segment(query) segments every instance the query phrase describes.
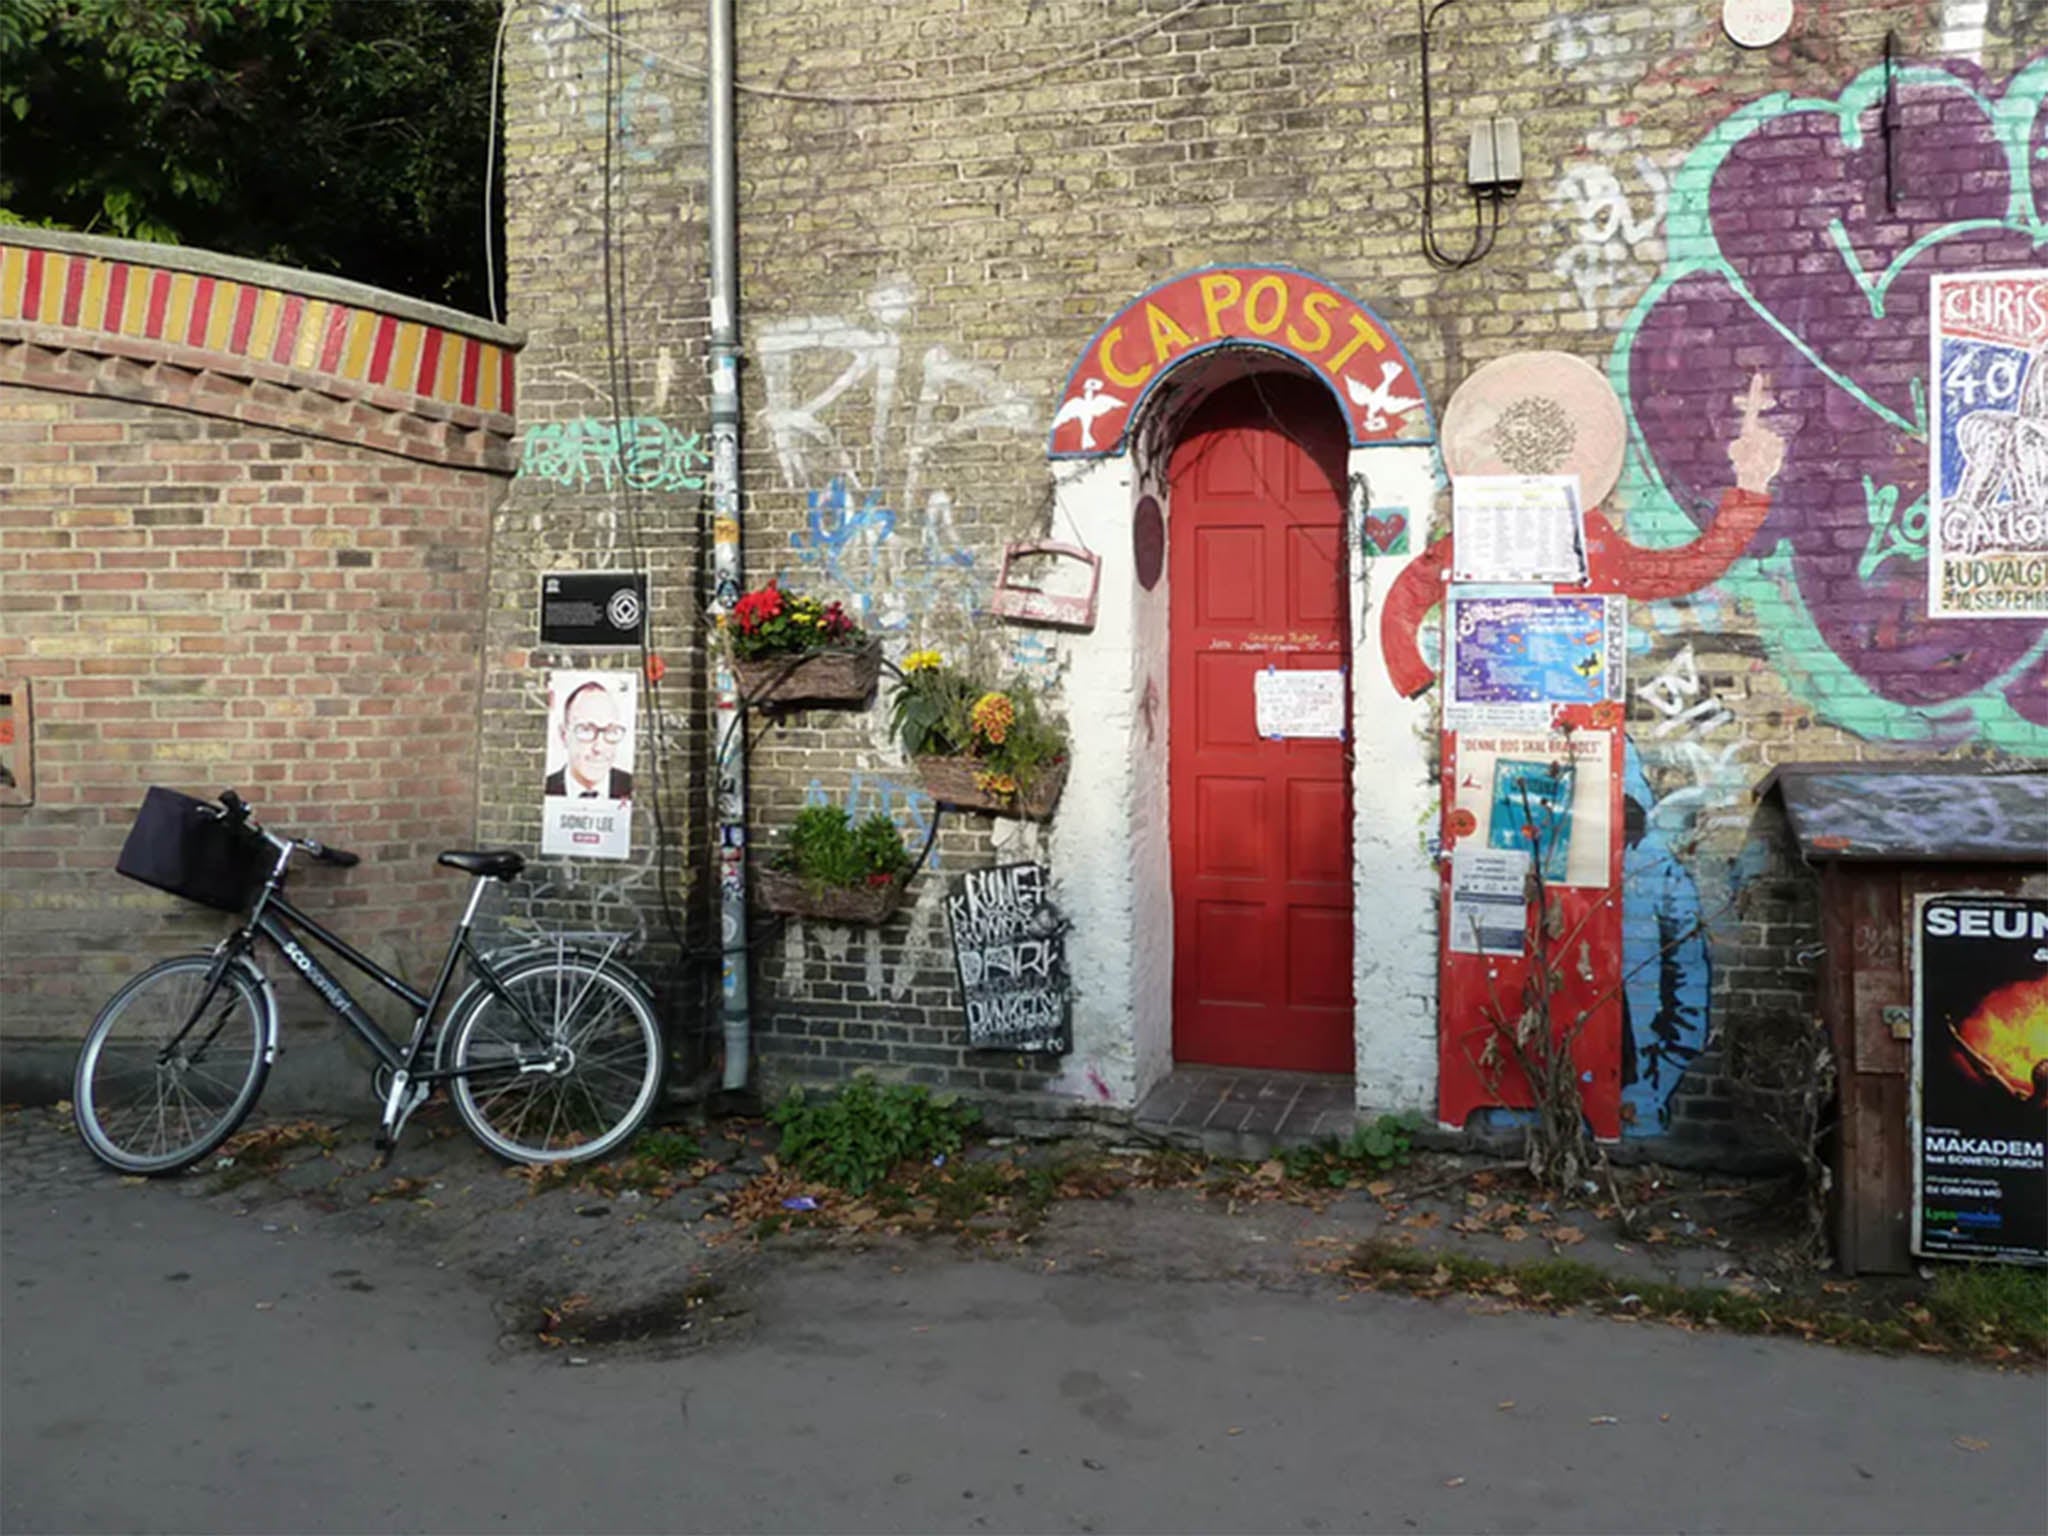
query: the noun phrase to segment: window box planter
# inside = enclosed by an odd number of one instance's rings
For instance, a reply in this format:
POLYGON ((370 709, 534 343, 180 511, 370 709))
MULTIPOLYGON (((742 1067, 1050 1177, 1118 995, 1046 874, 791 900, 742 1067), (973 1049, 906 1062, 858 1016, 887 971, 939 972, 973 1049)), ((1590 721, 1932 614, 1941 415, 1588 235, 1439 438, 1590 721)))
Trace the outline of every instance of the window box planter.
POLYGON ((878 925, 894 914, 904 900, 907 880, 898 878, 879 884, 848 887, 827 885, 788 871, 763 868, 756 870, 755 893, 759 905, 769 911, 823 921, 864 925, 878 925))
POLYGON ((879 642, 871 641, 856 649, 831 649, 774 655, 752 659, 734 658, 732 664, 740 692, 749 705, 776 708, 807 706, 864 707, 874 694, 882 656, 879 642))
POLYGON ((957 808, 1031 820, 1044 820, 1051 816, 1067 778, 1068 760, 1062 759, 1038 769, 1022 792, 1005 794, 982 786, 977 780, 989 771, 987 763, 974 757, 918 755, 913 759, 925 786, 937 802, 957 808))

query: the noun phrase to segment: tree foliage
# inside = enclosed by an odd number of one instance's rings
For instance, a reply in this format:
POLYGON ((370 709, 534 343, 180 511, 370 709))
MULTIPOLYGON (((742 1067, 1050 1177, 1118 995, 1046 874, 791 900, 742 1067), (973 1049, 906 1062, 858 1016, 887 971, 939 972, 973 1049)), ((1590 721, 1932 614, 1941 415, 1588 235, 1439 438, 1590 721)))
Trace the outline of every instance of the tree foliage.
MULTIPOLYGON (((480 312, 487 309, 483 249, 490 68, 500 15, 498 0, 0 0, 0 221, 27 222, 199 247, 326 272, 480 312)), ((499 222, 499 189, 488 189, 493 227, 499 222)))

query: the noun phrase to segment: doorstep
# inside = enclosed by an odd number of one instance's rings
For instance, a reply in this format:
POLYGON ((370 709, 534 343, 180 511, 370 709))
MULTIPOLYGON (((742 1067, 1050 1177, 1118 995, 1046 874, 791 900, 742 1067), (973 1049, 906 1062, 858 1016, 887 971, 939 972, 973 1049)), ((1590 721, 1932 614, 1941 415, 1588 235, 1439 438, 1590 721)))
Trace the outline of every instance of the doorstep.
POLYGON ((1179 1065, 1143 1099, 1134 1116, 1134 1128, 1177 1146, 1225 1157, 1262 1161, 1277 1150, 1350 1134, 1355 1124, 1355 1085, 1350 1076, 1179 1065))

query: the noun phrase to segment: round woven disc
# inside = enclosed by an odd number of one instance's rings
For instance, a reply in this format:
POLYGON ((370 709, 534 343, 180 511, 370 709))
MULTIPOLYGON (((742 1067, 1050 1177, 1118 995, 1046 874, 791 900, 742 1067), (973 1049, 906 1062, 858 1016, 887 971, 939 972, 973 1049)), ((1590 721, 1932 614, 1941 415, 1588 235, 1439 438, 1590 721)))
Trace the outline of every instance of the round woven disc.
POLYGON ((1620 475, 1627 433, 1621 404, 1602 373, 1571 353, 1543 351, 1512 354, 1481 366, 1456 390, 1443 417, 1441 440, 1445 464, 1451 475, 1578 475, 1582 508, 1597 507, 1612 490, 1620 475))

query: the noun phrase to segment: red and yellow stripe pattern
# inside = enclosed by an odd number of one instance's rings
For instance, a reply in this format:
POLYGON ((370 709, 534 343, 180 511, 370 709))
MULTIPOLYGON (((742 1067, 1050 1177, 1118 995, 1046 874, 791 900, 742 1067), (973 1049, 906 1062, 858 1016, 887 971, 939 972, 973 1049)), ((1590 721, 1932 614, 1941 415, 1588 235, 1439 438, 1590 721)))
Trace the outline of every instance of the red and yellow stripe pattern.
POLYGON ((435 325, 260 284, 113 259, 0 241, 0 322, 13 321, 162 342, 284 367, 490 413, 511 414, 515 405, 512 349, 435 325))

